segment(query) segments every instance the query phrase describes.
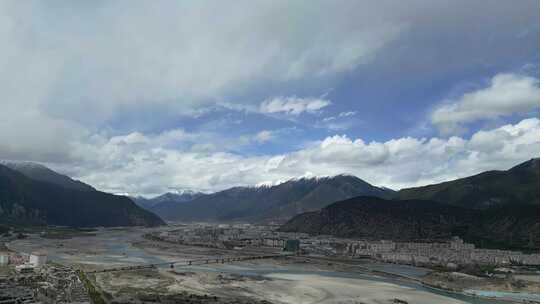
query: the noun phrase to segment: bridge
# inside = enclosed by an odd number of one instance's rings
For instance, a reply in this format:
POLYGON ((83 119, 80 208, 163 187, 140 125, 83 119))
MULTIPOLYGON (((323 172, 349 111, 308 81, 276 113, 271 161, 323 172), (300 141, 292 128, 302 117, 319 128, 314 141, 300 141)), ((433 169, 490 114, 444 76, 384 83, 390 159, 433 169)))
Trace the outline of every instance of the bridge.
POLYGON ((233 257, 202 258, 198 259, 176 261, 159 263, 147 264, 130 266, 118 267, 99 270, 89 271, 85 273, 91 274, 112 272, 125 271, 132 271, 146 269, 151 269, 161 267, 170 266, 171 268, 185 266, 197 266, 211 264, 221 264, 238 262, 245 261, 267 259, 280 258, 295 255, 293 254, 275 254, 271 255, 264 255, 233 257))

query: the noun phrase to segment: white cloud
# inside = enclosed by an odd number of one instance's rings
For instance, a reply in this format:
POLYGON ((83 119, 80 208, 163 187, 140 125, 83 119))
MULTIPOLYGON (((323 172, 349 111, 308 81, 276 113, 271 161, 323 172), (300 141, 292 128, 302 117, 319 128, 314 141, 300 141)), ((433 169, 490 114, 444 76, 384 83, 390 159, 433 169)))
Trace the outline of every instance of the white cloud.
POLYGON ((38 2, 2 1, 0 8, 0 88, 4 102, 21 109, 25 105, 32 107, 47 116, 90 123, 102 123, 118 117, 123 109, 165 108, 180 113, 191 112, 195 108, 253 86, 299 80, 304 81, 326 79, 351 70, 366 62, 382 47, 392 40, 399 31, 399 22, 382 22, 359 9, 360 3, 320 3, 316 9, 309 3, 282 1, 261 2, 241 1, 234 4, 215 2, 193 2, 161 1, 157 3, 142 1, 78 2, 60 1, 53 5, 38 2), (343 12, 354 12, 354 17, 342 18, 343 12))
POLYGON ((328 106, 332 103, 329 100, 321 98, 316 98, 310 97, 306 98, 302 98, 294 96, 288 97, 276 97, 266 100, 261 103, 259 111, 262 113, 266 113, 270 114, 275 113, 281 113, 293 115, 298 115, 302 113, 313 113, 317 112, 323 108, 328 106))
POLYGON ((446 138, 416 138, 410 137, 398 138, 383 142, 365 142, 361 139, 352 139, 343 135, 335 135, 314 143, 303 149, 278 155, 249 156, 217 151, 194 150, 188 146, 182 149, 172 147, 184 141, 197 140, 198 136, 177 131, 154 135, 130 134, 108 138, 96 138, 89 144, 80 144, 71 157, 79 160, 71 174, 105 191, 148 194, 158 194, 172 188, 189 188, 209 190, 217 190, 240 185, 266 184, 306 175, 332 175, 344 173, 353 174, 374 184, 395 188, 414 186, 443 181, 466 176, 493 169, 506 169, 530 158, 540 156, 540 119, 530 118, 513 125, 507 125, 491 130, 480 131, 468 138, 455 137, 446 138), (166 135, 173 133, 177 136, 166 135))
POLYGON ((358 113, 355 111, 349 111, 345 112, 342 112, 337 116, 342 117, 347 117, 356 115, 358 113))
POLYGON ((276 131, 264 130, 256 134, 254 138, 255 140, 256 141, 260 143, 264 143, 272 140, 275 139, 276 135, 276 131))
POLYGON ((431 117, 432 122, 444 133, 452 133, 461 128, 463 124, 486 119, 493 119, 517 113, 523 113, 540 108, 540 91, 539 80, 532 77, 514 74, 497 74, 492 78, 488 87, 475 91, 467 93, 457 99, 444 101, 442 105, 434 111, 431 117))
POLYGON ((336 116, 330 116, 323 119, 324 122, 329 122, 335 120, 339 118, 343 118, 353 116, 357 114, 357 112, 355 111, 348 111, 346 112, 342 112, 340 113, 336 116))
MULTIPOLYGON (((33 1, 26 2, 0 1, 0 89, 2 93, 0 117, 0 153, 5 157, 44 161, 65 159, 71 148, 68 142, 105 130, 115 132, 115 126, 136 119, 133 125, 160 126, 163 120, 176 121, 183 115, 200 116, 200 108, 234 100, 239 96, 251 101, 235 101, 235 104, 256 106, 267 94, 249 94, 264 86, 285 86, 296 82, 305 84, 323 81, 325 85, 340 75, 371 61, 379 50, 393 40, 400 31, 401 21, 382 21, 361 9, 363 3, 345 2, 337 5, 331 1, 314 6, 309 2, 269 1, 263 2, 240 1, 233 4, 221 2, 133 1, 96 1, 86 2, 60 1, 50 4, 33 1), (353 13, 349 18, 343 18, 343 13, 353 13)), ((324 100, 305 106, 305 112, 324 106, 324 100)), ((293 114, 303 109, 292 107, 288 111, 293 114)))
POLYGON ((350 118, 358 113, 355 111, 348 111, 346 112, 342 112, 334 116, 329 116, 322 119, 320 126, 336 132, 342 132, 353 127, 354 125, 359 123, 359 121, 350 118))
MULTIPOLYGON (((395 157, 394 150, 414 146, 420 150, 428 144, 444 155, 445 151, 490 151, 482 142, 490 141, 485 134, 473 139, 477 148, 461 148, 464 139, 443 140, 397 139, 393 142, 366 143, 360 139, 329 137, 325 144, 278 156, 243 156, 225 152, 242 141, 213 134, 191 134, 180 128, 160 134, 148 134, 143 130, 160 130, 165 126, 182 126, 183 115, 200 116, 217 104, 232 104, 231 108, 287 114, 291 116, 321 111, 330 104, 326 98, 285 97, 271 100, 261 108, 260 102, 267 96, 287 96, 294 93, 307 96, 364 76, 396 74, 396 66, 404 76, 424 74, 439 79, 444 73, 505 60, 526 49, 522 58, 538 49, 534 31, 529 31, 517 44, 514 36, 538 20, 538 2, 517 5, 509 2, 490 6, 490 14, 485 14, 485 4, 463 0, 462 5, 453 2, 426 6, 424 1, 408 1, 401 6, 392 1, 322 1, 314 5, 309 1, 238 1, 234 3, 213 1, 56 1, 52 2, 5 0, 0 3, 0 157, 5 158, 49 162, 107 190, 124 189, 118 192, 160 192, 166 186, 218 189, 228 186, 289 178, 311 172, 324 175, 348 171, 390 186, 440 178, 429 167, 446 173, 445 164, 430 162, 423 177, 395 175, 389 181, 379 175, 378 170, 395 157), (347 77, 352 70, 361 77, 347 77), (440 52, 447 45, 456 49, 440 52), (480 39, 488 36, 493 43, 480 39), (495 24, 498 32, 492 35, 495 24)), ((501 129, 508 136, 503 147, 518 137, 524 142, 533 140, 533 132, 522 130, 523 136, 501 129)), ((273 136, 263 133, 254 135, 264 142, 273 136)), ((345 130, 345 124, 331 124, 333 130, 345 130)), ((520 143, 525 151, 531 145, 520 143)))
MULTIPOLYGON (((515 57, 523 49, 537 51, 533 22, 537 20, 538 3, 500 3, 490 6, 490 14, 484 14, 485 4, 462 0, 462 4, 440 3, 428 6, 421 0, 398 4, 393 1, 380 1, 375 5, 370 1, 322 1, 316 5, 309 1, 237 1, 233 4, 219 1, 57 1, 51 4, 38 1, 0 0, 0 89, 2 93, 0 117, 0 153, 5 156, 36 160, 67 159, 71 141, 106 131, 119 132, 114 128, 130 119, 146 126, 169 125, 181 115, 200 115, 200 107, 226 102, 257 108, 265 96, 286 95, 290 92, 320 92, 345 79, 346 74, 367 67, 367 75, 376 70, 410 67, 414 70, 444 71, 456 68, 456 63, 466 67, 494 62, 501 58, 515 57), (459 52, 440 52, 440 42, 459 48, 459 52), (526 41, 515 42, 516 33, 525 33, 526 41), (450 31, 446 39, 441 42, 440 33, 450 31), (488 37, 497 47, 479 38, 488 37), (437 64, 446 65, 433 69, 432 61, 437 64), (477 26, 475 31, 470 31, 472 21, 477 26), (441 60, 441 56, 454 56, 449 60, 441 60), (495 24, 498 35, 491 35, 495 24)), ((288 113, 295 113, 298 108, 290 108, 288 113)), ((129 130, 153 129, 133 127, 129 130)))

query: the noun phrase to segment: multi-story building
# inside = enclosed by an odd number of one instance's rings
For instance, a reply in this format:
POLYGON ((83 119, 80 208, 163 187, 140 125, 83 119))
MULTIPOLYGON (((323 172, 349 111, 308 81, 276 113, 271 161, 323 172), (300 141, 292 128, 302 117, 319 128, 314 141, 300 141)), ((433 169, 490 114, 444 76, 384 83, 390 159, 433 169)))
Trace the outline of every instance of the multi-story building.
POLYGON ((540 254, 525 254, 515 251, 488 249, 478 249, 472 244, 465 243, 459 238, 454 238, 447 242, 428 242, 424 243, 412 242, 372 241, 352 241, 347 246, 346 254, 353 256, 369 256, 373 258, 388 262, 411 264, 441 265, 445 266, 450 264, 455 265, 477 264, 492 265, 508 265, 513 264, 536 265, 540 265, 540 254))

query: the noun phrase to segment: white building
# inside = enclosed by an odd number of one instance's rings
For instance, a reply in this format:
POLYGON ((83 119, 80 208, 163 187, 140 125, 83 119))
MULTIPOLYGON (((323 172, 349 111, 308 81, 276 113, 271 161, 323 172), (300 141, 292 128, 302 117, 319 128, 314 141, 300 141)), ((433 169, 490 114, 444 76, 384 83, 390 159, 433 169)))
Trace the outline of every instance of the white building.
POLYGON ((41 252, 35 252, 30 255, 29 263, 33 265, 35 267, 40 267, 45 265, 47 261, 47 256, 45 253, 41 252))
POLYGON ((0 266, 5 266, 9 264, 9 254, 5 252, 0 252, 0 266))

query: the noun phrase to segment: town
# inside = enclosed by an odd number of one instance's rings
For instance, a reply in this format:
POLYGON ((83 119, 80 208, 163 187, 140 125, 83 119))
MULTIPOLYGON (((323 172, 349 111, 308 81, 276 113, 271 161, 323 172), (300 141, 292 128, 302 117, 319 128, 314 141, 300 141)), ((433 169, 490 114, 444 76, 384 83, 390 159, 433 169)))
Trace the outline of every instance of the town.
POLYGON ((508 266, 512 265, 517 266, 540 266, 540 254, 525 254, 518 251, 514 251, 491 249, 483 249, 475 248, 475 245, 466 243, 457 236, 446 242, 430 242, 426 243, 410 242, 376 241, 352 241, 347 244, 346 254, 355 257, 367 256, 377 260, 391 263, 415 265, 416 266, 442 266, 450 268, 456 268, 460 266, 473 264, 478 265, 508 266))
POLYGON ((193 246, 241 250, 246 247, 277 248, 309 255, 330 256, 346 256, 352 258, 368 258, 384 262, 420 266, 441 266, 451 268, 468 265, 517 266, 540 266, 540 254, 527 254, 517 251, 476 248, 474 244, 468 244, 458 237, 443 241, 405 242, 386 240, 364 240, 339 238, 323 235, 312 236, 302 233, 279 232, 276 225, 226 224, 202 224, 181 225, 173 229, 154 233, 146 236, 157 240, 193 246))
POLYGON ((30 254, 30 261, 18 265, 20 256, 16 253, 10 261, 15 264, 16 273, 13 273, 7 276, 0 276, 0 303, 5 304, 18 304, 23 303, 28 304, 68 303, 87 304, 91 303, 87 290, 77 272, 71 268, 51 263, 45 264, 46 260, 45 256, 41 254, 37 256, 30 254))

